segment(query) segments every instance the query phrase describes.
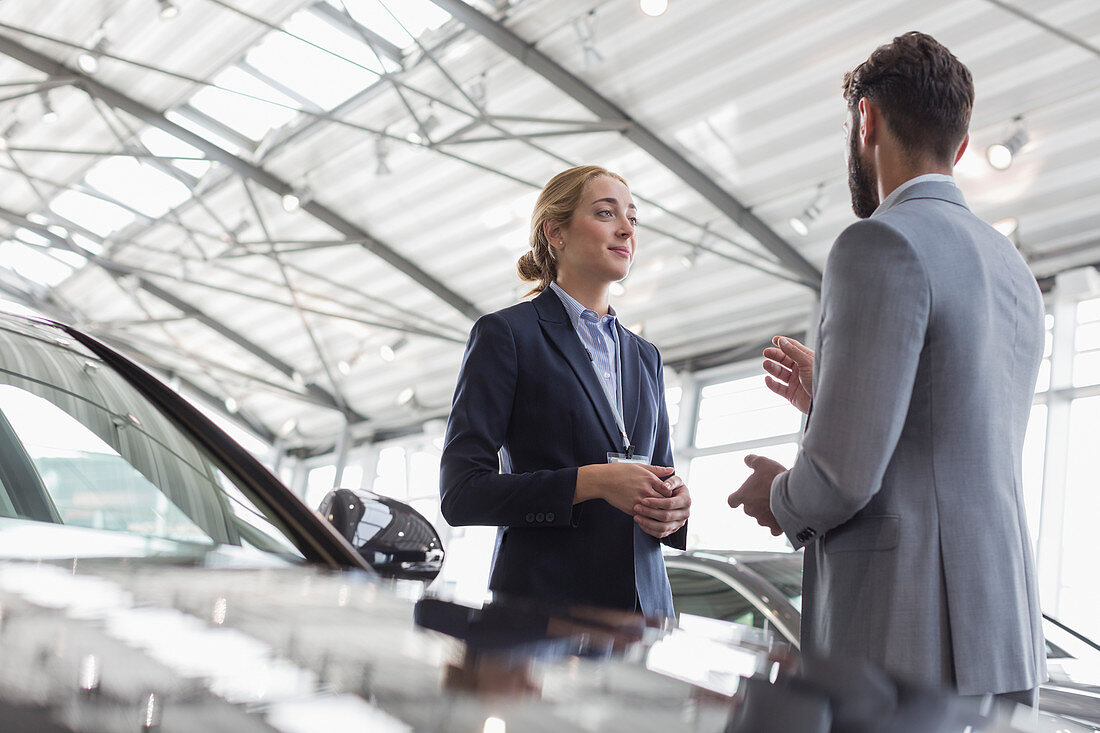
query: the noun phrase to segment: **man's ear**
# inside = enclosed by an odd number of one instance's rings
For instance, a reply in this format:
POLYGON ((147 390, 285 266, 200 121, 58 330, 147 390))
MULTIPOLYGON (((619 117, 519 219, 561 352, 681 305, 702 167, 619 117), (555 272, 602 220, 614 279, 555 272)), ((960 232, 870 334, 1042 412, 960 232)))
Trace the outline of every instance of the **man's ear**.
POLYGON ((969 140, 969 134, 967 134, 960 145, 955 157, 954 164, 957 165, 963 156, 968 146, 969 140))
POLYGON ((861 97, 858 103, 859 117, 859 129, 858 131, 859 139, 865 147, 873 144, 879 127, 882 124, 880 108, 865 97, 861 97))

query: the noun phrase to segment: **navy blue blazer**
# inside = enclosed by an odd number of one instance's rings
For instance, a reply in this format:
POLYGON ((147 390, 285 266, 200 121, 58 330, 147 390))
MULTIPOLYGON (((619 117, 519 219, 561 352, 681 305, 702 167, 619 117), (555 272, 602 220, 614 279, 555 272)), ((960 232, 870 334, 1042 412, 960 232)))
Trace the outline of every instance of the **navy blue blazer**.
MULTIPOLYGON (((491 590, 552 601, 640 610, 648 616, 673 616, 672 597, 658 540, 640 530, 631 517, 599 499, 572 505, 579 465, 606 463, 608 452, 621 452, 622 446, 612 409, 559 297, 548 289, 532 300, 481 317, 472 329, 457 384, 441 462, 442 514, 452 526, 493 525, 501 527, 490 582, 491 590)), ((624 421, 637 455, 649 457, 653 465, 673 466, 660 355, 653 345, 617 325, 621 354, 624 421)), ((685 548, 686 526, 663 541, 679 549, 685 548)))

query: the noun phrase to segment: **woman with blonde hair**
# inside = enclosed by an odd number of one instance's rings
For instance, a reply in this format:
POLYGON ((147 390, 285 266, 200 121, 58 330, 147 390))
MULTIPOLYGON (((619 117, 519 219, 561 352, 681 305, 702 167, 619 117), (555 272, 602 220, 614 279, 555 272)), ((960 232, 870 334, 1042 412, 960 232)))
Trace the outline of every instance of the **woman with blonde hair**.
POLYGON ((683 550, 690 499, 686 485, 674 474, 660 355, 653 345, 622 327, 609 303, 609 285, 626 277, 636 252, 636 208, 624 179, 598 166, 582 166, 559 173, 543 188, 533 212, 529 251, 517 262, 520 278, 535 282, 533 299, 481 317, 472 328, 455 393, 441 464, 442 513, 452 526, 493 525, 500 527, 489 588, 499 594, 639 611, 652 618, 673 616, 672 598, 660 548, 661 542, 683 550))

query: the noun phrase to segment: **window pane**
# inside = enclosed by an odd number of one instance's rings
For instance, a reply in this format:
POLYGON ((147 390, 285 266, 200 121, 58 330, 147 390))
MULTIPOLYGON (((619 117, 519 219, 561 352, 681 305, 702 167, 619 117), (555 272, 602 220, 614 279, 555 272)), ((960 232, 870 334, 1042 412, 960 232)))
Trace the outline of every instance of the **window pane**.
POLYGON ((785 400, 771 392, 766 386, 762 376, 755 376, 706 386, 702 389, 698 423, 696 427, 696 447, 704 448, 773 436, 796 433, 800 427, 802 415, 785 400))
POLYGON ((1044 359, 1040 364, 1036 381, 1035 392, 1038 393, 1046 391, 1050 388, 1051 370, 1051 364, 1050 359, 1044 359))
POLYGON ((56 259, 45 252, 16 242, 3 242, 0 246, 0 264, 35 282, 49 286, 56 285, 66 278, 73 272, 73 268, 65 262, 56 259))
POLYGON ((1100 434, 1100 396, 1075 400, 1071 403, 1063 533, 1063 545, 1061 589, 1059 604, 1061 620, 1092 639, 1100 636, 1100 614, 1095 613, 1100 604, 1100 587, 1097 583, 1094 551, 1096 518, 1100 515, 1100 494, 1097 490, 1097 478, 1100 474, 1100 454, 1097 450, 1097 438, 1100 434))
POLYGON ((1078 354, 1074 357, 1073 370, 1073 386, 1076 387, 1089 385, 1100 383, 1100 350, 1078 354))
POLYGON ((119 157, 102 161, 87 172, 86 180, 89 185, 111 198, 125 202, 131 207, 151 218, 161 217, 171 209, 190 198, 192 192, 185 184, 162 171, 133 159, 119 157))
POLYGON ((1043 489, 1043 475, 1045 456, 1045 445, 1047 418, 1047 406, 1040 404, 1032 407, 1025 437, 1023 452, 1023 489, 1027 521, 1034 552, 1038 538, 1041 505, 1043 489))
POLYGON ((377 474, 373 484, 372 491, 383 496, 404 500, 408 495, 406 472, 405 449, 401 447, 387 447, 380 451, 377 466, 377 474))
POLYGON ((311 469, 307 477, 307 483, 306 494, 304 498, 306 504, 310 507, 316 509, 324 498, 333 488, 336 470, 335 464, 331 464, 311 469))
POLYGON ((691 461, 687 481, 692 498, 692 510, 689 522, 689 549, 722 549, 787 551, 791 548, 784 536, 774 537, 741 510, 731 509, 727 503, 728 495, 738 488, 752 473, 744 463, 744 458, 751 453, 769 457, 788 467, 792 464, 797 451, 797 445, 792 442, 767 447, 695 458, 691 461))
POLYGON ((1081 324, 1100 321, 1100 297, 1082 301, 1078 304, 1077 311, 1077 323, 1081 324))
POLYGON ((124 227, 134 221, 136 215, 121 207, 93 196, 75 191, 67 191, 58 195, 50 204, 50 208, 59 215, 102 237, 124 227))
POLYGON ((253 140, 259 140, 271 129, 282 126, 297 114, 297 103, 239 68, 231 67, 214 77, 212 82, 222 88, 206 87, 195 94, 190 101, 192 106, 253 140), (241 93, 229 92, 227 88, 241 93))
POLYGON ((285 25, 287 31, 316 45, 312 45, 279 31, 272 32, 247 54, 246 61, 258 70, 323 108, 330 109, 378 80, 382 65, 369 47, 334 28, 307 9, 294 15, 285 25))

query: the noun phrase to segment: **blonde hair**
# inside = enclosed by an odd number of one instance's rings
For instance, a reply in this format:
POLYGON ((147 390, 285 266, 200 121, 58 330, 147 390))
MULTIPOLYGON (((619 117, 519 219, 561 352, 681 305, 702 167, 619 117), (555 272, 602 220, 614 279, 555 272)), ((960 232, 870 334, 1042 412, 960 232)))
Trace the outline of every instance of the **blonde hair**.
POLYGON ((622 177, 599 166, 589 165, 571 168, 556 175, 544 186, 536 202, 532 216, 529 244, 531 249, 520 257, 517 263, 517 273, 522 280, 537 283, 527 295, 536 294, 546 289, 557 278, 557 267, 556 256, 544 231, 543 225, 548 221, 563 226, 567 225, 580 201, 585 185, 590 181, 600 177, 609 177, 628 185, 622 177))

